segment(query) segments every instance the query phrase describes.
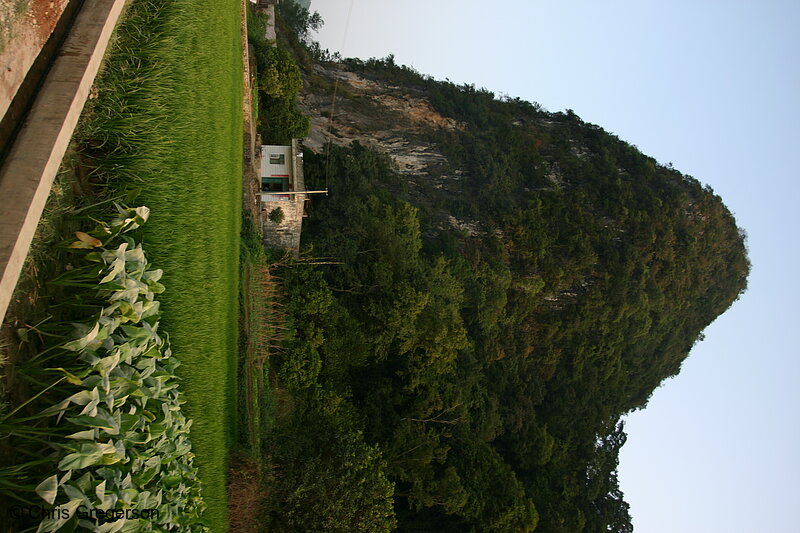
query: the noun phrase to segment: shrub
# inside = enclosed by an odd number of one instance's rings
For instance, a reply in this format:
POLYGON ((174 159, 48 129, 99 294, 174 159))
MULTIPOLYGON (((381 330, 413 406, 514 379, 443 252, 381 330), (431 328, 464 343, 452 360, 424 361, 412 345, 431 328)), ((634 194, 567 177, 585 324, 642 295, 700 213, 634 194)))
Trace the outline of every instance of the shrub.
POLYGON ((269 46, 258 55, 264 54, 262 60, 264 64, 260 80, 262 90, 268 95, 274 98, 294 99, 302 87, 302 78, 300 70, 290 53, 283 49, 269 46))
POLYGON ((302 138, 309 134, 310 124, 309 118, 302 113, 297 107, 294 100, 278 99, 265 97, 262 111, 262 135, 268 142, 276 144, 289 144, 293 138, 302 138))
POLYGON ((277 207, 269 212, 268 217, 270 221, 277 225, 281 224, 285 220, 285 215, 281 207, 277 207))

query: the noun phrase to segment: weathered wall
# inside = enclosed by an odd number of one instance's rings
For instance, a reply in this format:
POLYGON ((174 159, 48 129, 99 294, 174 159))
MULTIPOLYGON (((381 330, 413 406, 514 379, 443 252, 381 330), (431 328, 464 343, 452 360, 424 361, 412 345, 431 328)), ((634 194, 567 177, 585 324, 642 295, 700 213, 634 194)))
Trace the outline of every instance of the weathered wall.
POLYGON ((281 248, 289 250, 296 255, 299 251, 303 216, 303 200, 306 195, 297 195, 294 200, 286 201, 276 201, 262 202, 262 232, 264 236, 265 246, 272 248, 281 248), (280 224, 276 224, 269 220, 268 215, 274 208, 281 208, 284 214, 284 219, 280 224))
POLYGON ((0 169, 0 292, 0 316, 4 316, 12 295, 51 187, 103 57, 113 30, 125 4, 125 0, 86 0, 82 9, 28 116, 0 169))
POLYGON ((20 12, 11 0, 0 0, 0 116, 4 115, 25 77, 54 28, 69 0, 32 0, 20 12))
POLYGON ((271 5, 263 9, 267 13, 268 20, 265 36, 267 42, 275 44, 277 40, 275 25, 275 5, 271 5))
MULTIPOLYGON (((300 104, 304 113, 311 117, 311 132, 303 141, 304 145, 319 153, 328 142, 344 147, 355 141, 390 157, 396 171, 406 179, 409 196, 419 203, 429 201, 429 195, 425 192, 430 184, 443 194, 458 194, 462 189, 462 182, 467 176, 465 169, 458 168, 443 155, 438 146, 430 141, 430 132, 438 130, 452 131, 463 130, 466 125, 436 111, 422 91, 404 88, 366 78, 354 72, 348 71, 346 65, 315 65, 314 75, 324 78, 331 85, 338 80, 339 88, 332 124, 329 117, 332 110, 331 91, 324 89, 316 93, 308 82, 300 104)), ((486 230, 477 221, 466 218, 456 218, 449 214, 441 212, 441 223, 475 234, 486 230)))

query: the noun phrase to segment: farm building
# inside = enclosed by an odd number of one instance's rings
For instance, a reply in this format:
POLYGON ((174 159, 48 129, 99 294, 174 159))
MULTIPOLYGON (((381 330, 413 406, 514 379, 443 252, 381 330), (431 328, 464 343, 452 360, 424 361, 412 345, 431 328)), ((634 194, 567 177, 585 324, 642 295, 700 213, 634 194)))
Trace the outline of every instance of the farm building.
POLYGON ((303 179, 302 152, 299 148, 297 141, 293 140, 291 146, 269 145, 262 145, 260 156, 260 191, 262 230, 266 246, 270 248, 281 248, 289 250, 296 255, 299 251, 302 220, 305 213, 305 205, 308 199, 303 179))
POLYGON ((249 0, 256 12, 267 13, 270 17, 270 21, 273 21, 275 7, 280 3, 280 0, 249 0))

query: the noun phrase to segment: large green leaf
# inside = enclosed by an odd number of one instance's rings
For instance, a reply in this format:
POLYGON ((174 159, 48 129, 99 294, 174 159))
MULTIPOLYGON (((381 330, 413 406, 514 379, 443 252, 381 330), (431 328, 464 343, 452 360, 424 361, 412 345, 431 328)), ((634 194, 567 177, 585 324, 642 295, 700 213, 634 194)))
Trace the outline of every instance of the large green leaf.
POLYGON ((47 532, 57 531, 75 517, 75 512, 83 501, 79 499, 69 501, 68 503, 56 507, 51 514, 55 518, 47 518, 42 521, 37 529, 37 533, 42 532, 42 533, 47 532))
POLYGON ((84 325, 79 325, 79 329, 83 329, 84 333, 77 333, 82 336, 75 340, 67 343, 63 345, 64 348, 71 351, 80 351, 85 349, 88 345, 96 340, 100 330, 100 323, 98 320, 87 332, 84 325))
POLYGON ((44 480, 37 486, 35 490, 38 495, 48 503, 52 505, 54 502, 57 494, 58 486, 58 479, 57 475, 52 475, 52 476, 44 480))

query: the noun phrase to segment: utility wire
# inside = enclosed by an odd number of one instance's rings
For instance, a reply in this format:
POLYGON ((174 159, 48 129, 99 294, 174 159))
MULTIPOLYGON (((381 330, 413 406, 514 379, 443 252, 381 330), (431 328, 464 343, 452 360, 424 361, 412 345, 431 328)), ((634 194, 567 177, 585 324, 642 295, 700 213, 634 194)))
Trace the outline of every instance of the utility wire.
MULTIPOLYGON (((331 157, 332 131, 336 100, 340 78, 337 75, 335 78, 333 95, 331 103, 331 109, 329 114, 327 139, 326 160, 326 170, 325 189, 329 190, 328 184, 329 184, 331 157)), ((341 47, 341 58, 338 66, 341 71, 343 66, 341 62, 345 56, 344 52, 346 40, 349 29, 354 0, 350 1, 341 47)))

